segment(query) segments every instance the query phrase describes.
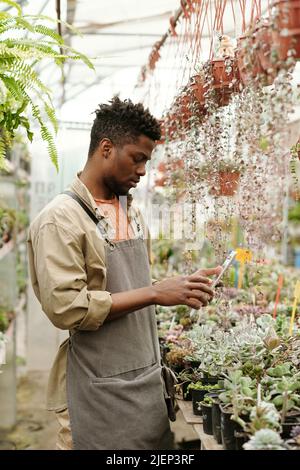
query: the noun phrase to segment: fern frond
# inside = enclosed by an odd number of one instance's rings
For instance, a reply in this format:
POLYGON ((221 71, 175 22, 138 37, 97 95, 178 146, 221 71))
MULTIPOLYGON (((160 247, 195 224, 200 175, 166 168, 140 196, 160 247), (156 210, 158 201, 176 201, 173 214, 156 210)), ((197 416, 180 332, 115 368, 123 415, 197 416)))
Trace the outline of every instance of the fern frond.
POLYGON ((24 18, 20 17, 13 17, 9 16, 9 17, 0 23, 0 33, 9 32, 14 29, 23 29, 30 32, 34 33, 34 27, 27 21, 24 18))
POLYGON ((63 50, 66 50, 71 52, 72 54, 68 57, 71 58, 74 60, 81 59, 90 69, 95 70, 94 66, 90 60, 87 56, 81 53, 70 46, 69 46, 65 44, 62 47, 63 50))
POLYGON ((67 29, 71 31, 75 34, 79 36, 83 37, 83 35, 77 28, 70 24, 62 20, 55 19, 50 17, 46 15, 41 15, 37 16, 33 15, 23 15, 23 18, 29 18, 34 20, 35 19, 48 21, 56 24, 59 23, 65 26, 66 26, 67 29))
POLYGON ((56 133, 58 132, 58 124, 54 108, 50 106, 46 103, 45 102, 44 106, 46 113, 48 117, 51 122, 56 133))
POLYGON ((43 52, 45 57, 55 57, 60 55, 59 49, 60 45, 54 42, 46 41, 40 41, 22 38, 23 39, 6 39, 1 43, 7 45, 7 48, 11 48, 15 47, 18 50, 32 52, 32 57, 35 57, 36 52, 39 51, 43 52), (56 46, 57 50, 54 48, 56 46))
POLYGON ((6 12, 1 11, 0 14, 0 21, 7 20, 5 19, 10 18, 10 15, 6 12))
MULTIPOLYGON (((0 59, 0 65, 4 65, 4 69, 6 73, 12 74, 17 79, 21 79, 30 89, 34 86, 38 87, 38 88, 48 96, 49 101, 51 101, 50 92, 49 88, 47 88, 39 78, 37 74, 34 69, 23 61, 19 59, 0 59)), ((2 72, 0 67, 0 77, 2 72)))
POLYGON ((17 101, 22 102, 25 98, 26 94, 25 89, 22 84, 18 83, 19 82, 12 77, 8 77, 2 74, 1 78, 6 87, 12 95, 17 101))
POLYGON ((43 35, 43 36, 52 38, 54 40, 58 43, 60 44, 64 44, 64 39, 54 30, 43 25, 36 25, 34 28, 35 32, 36 32, 43 35))
POLYGON ((12 0, 1 0, 1 3, 5 3, 12 7, 16 9, 18 13, 18 16, 21 16, 22 15, 22 11, 20 5, 16 2, 12 0))
POLYGON ((47 143, 48 148, 48 152, 53 163, 58 171, 58 156, 57 151, 52 134, 50 132, 44 123, 41 116, 39 108, 32 102, 31 103, 32 113, 34 118, 36 119, 40 126, 40 130, 42 139, 47 143))

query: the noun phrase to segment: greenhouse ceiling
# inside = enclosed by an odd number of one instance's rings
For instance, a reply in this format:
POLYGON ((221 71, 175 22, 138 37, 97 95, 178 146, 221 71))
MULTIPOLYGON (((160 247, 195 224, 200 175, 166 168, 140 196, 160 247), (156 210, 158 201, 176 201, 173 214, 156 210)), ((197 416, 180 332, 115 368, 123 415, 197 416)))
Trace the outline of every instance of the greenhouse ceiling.
MULTIPOLYGON (((143 95, 136 93, 137 80, 142 67, 146 64, 153 46, 169 30, 171 17, 175 15, 181 4, 180 0, 100 0, 96 1, 86 0, 36 0, 25 3, 21 1, 25 13, 48 15, 56 19, 59 10, 59 16, 78 30, 82 35, 75 34, 63 27, 62 33, 66 41, 74 47, 92 58, 95 68, 95 73, 78 61, 66 65, 64 70, 65 78, 63 86, 55 67, 42 65, 41 70, 42 75, 54 92, 61 119, 85 122, 93 120, 91 114, 100 102, 109 100, 112 95, 118 94, 123 98, 130 97, 135 100, 143 99, 143 95)), ((239 12, 240 0, 230 0, 236 12, 235 21, 230 9, 225 10, 223 22, 224 32, 235 38, 241 34, 241 16, 239 12)), ((211 32, 206 24, 202 32, 203 38, 199 60, 207 60, 209 52, 211 32)), ((170 87, 167 76, 178 72, 179 67, 172 60, 163 62, 165 88, 170 87)), ((246 18, 250 20, 250 1, 246 0, 246 18)), ((268 0, 261 0, 262 14, 267 10, 268 0)), ((216 0, 205 0, 212 9, 216 0)), ((174 89, 171 93, 175 94, 179 90, 174 89)))

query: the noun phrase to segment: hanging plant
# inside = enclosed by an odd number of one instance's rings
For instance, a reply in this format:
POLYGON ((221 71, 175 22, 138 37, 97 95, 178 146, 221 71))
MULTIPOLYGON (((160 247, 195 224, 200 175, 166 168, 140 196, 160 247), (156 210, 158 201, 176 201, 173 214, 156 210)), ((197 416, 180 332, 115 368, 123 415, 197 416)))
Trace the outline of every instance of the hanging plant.
POLYGON ((50 22, 58 23, 57 21, 47 17, 35 15, 23 15, 20 6, 15 2, 2 0, 2 3, 8 4, 16 9, 17 14, 13 15, 5 11, 0 11, 0 126, 1 130, 0 141, 0 165, 4 164, 5 151, 11 144, 16 130, 22 128, 26 131, 28 139, 32 141, 34 133, 31 127, 30 115, 38 125, 42 139, 47 143, 49 156, 58 170, 58 163, 57 151, 53 135, 49 130, 47 121, 49 121, 56 133, 58 128, 54 108, 51 97, 52 93, 40 79, 35 69, 35 65, 45 59, 50 60, 60 67, 68 60, 82 60, 89 68, 94 69, 93 65, 86 56, 66 45, 62 37, 46 24, 50 22), (19 33, 17 37, 15 33, 17 29, 19 33))
POLYGON ((266 82, 267 85, 271 85, 273 82, 278 72, 278 69, 276 65, 276 54, 274 54, 274 50, 272 48, 272 32, 271 27, 268 21, 264 20, 259 23, 253 34, 253 44, 256 51, 259 62, 265 74, 266 82))
POLYGON ((215 50, 214 58, 206 63, 204 66, 205 75, 204 88, 206 92, 204 96, 211 95, 214 99, 217 106, 224 106, 228 105, 232 93, 238 91, 239 77, 239 73, 232 43, 229 37, 225 35, 219 35, 218 38, 215 50))
POLYGON ((238 171, 223 170, 218 173, 217 177, 216 186, 212 187, 210 193, 216 196, 233 196, 237 193, 240 175, 238 171))
POLYGON ((255 35, 250 32, 238 38, 237 43, 237 49, 236 54, 238 66, 239 71, 242 82, 245 86, 249 86, 251 84, 262 81, 264 85, 265 71, 260 63, 257 51, 255 47, 255 35))
POLYGON ((275 8, 274 15, 274 28, 272 31, 272 36, 274 44, 274 47, 278 55, 279 61, 286 61, 290 56, 296 59, 300 59, 300 0, 277 0, 272 4, 275 8))

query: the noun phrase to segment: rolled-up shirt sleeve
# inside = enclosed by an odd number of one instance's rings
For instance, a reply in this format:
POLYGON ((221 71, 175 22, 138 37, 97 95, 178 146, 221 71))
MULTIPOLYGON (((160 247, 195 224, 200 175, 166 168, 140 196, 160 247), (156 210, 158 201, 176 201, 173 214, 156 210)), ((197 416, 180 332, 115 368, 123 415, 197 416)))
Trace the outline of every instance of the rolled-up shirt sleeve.
MULTIPOLYGON (((43 310, 54 325, 60 329, 95 330, 102 325, 110 311, 112 303, 110 292, 103 290, 87 290, 87 273, 84 255, 80 242, 74 234, 68 232, 61 226, 49 223, 43 226, 39 231, 34 250, 34 261, 35 271, 41 305, 43 310)), ((99 259, 99 285, 105 268, 99 259)))

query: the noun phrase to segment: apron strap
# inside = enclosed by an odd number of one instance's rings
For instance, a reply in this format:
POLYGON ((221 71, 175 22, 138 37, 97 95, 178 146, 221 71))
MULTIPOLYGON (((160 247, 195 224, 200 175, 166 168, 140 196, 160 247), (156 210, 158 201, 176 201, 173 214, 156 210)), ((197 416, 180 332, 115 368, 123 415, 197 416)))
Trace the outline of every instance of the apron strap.
POLYGON ((93 221, 97 226, 99 222, 99 220, 94 214, 87 206, 82 200, 81 198, 74 193, 70 191, 67 190, 62 193, 63 194, 67 194, 80 204, 80 205, 85 211, 88 215, 93 221))
POLYGON ((79 196, 71 191, 65 190, 67 191, 62 192, 62 194, 64 194, 68 195, 76 201, 83 209, 95 224, 100 231, 105 241, 109 246, 112 250, 115 246, 114 243, 111 242, 107 237, 103 230, 101 223, 104 218, 104 217, 100 215, 98 219, 96 216, 88 207, 82 200, 79 196))

